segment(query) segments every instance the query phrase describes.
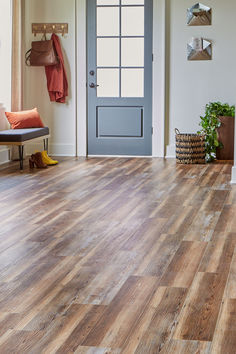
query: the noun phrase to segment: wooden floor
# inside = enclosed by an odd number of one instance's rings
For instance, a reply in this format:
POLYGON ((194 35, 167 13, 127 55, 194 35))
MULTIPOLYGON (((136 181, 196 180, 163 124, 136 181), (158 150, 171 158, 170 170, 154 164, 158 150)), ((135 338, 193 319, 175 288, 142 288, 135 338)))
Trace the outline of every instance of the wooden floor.
POLYGON ((86 353, 90 354, 121 353, 155 353, 178 354, 213 353, 236 354, 236 186, 230 186, 231 165, 223 164, 186 166, 176 165, 174 160, 121 158, 107 158, 65 159, 57 166, 42 170, 29 171, 28 167, 21 173, 15 163, 0 167, 0 215, 1 219, 0 240, 0 354, 50 353, 86 353))

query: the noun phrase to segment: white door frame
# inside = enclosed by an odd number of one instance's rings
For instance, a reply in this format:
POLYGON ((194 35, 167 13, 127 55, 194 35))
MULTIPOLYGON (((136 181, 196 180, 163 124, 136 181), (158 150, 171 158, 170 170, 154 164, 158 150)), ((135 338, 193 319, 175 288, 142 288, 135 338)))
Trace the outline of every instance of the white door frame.
MULTIPOLYGON (((165 60, 166 54, 165 45, 165 39, 166 13, 165 0, 153 0, 153 53, 154 57, 153 68, 153 126, 152 153, 152 157, 164 157, 165 153, 165 100, 166 75, 165 60)), ((87 71, 87 59, 86 55, 87 51, 86 28, 86 0, 75 0, 76 4, 76 37, 75 35, 77 58, 77 68, 76 72, 77 80, 76 88, 77 102, 76 115, 77 113, 76 125, 77 156, 87 156, 87 89, 86 85, 87 71)))

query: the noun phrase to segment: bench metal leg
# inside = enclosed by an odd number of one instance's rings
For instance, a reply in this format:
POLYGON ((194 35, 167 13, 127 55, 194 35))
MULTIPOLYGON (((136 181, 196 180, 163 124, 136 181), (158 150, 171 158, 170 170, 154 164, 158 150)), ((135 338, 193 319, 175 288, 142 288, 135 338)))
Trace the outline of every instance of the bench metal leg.
POLYGON ((48 138, 47 138, 45 139, 44 140, 44 150, 46 150, 48 154, 48 138))
POLYGON ((20 166, 20 170, 23 170, 23 159, 24 149, 24 145, 18 147, 19 149, 19 154, 20 166))

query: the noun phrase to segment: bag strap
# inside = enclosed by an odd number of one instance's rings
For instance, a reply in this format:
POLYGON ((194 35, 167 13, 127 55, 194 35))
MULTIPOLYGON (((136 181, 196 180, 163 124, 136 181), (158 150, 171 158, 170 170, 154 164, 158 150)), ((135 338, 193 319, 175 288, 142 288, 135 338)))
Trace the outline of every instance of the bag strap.
POLYGON ((175 129, 175 133, 176 135, 180 134, 180 132, 176 127, 175 129))
POLYGON ((30 66, 30 57, 32 49, 29 49, 25 54, 25 64, 28 66, 30 66))

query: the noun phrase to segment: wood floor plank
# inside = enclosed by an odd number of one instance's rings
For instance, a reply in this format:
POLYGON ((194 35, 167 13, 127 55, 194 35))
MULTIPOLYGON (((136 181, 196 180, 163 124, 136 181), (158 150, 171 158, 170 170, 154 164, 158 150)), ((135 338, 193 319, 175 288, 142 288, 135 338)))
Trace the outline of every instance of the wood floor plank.
POLYGON ((164 273, 165 269, 166 269, 178 248, 180 244, 181 240, 181 235, 177 234, 173 236, 171 235, 161 235, 159 239, 157 240, 155 245, 151 248, 150 252, 142 255, 142 260, 139 265, 135 272, 135 275, 145 275, 154 276, 160 279, 164 273))
POLYGON ((120 349, 108 348, 104 348, 98 347, 100 348, 84 346, 81 346, 73 353, 78 354, 120 354, 121 352, 121 350, 120 349))
POLYGON ((60 347, 67 339, 78 324, 91 309, 91 305, 78 305, 72 304, 62 315, 57 317, 49 326, 46 331, 38 331, 44 334, 35 344, 32 348, 32 352, 39 353, 51 354, 56 352, 60 347))
POLYGON ((138 321, 127 338, 126 339, 122 346, 122 353, 128 354, 130 353, 134 353, 136 350, 140 342, 140 340, 142 336, 147 330, 153 318, 156 311, 156 309, 163 299, 163 297, 166 291, 166 287, 158 287, 147 306, 139 318, 138 321))
POLYGON ((161 280, 160 285, 165 286, 188 288, 191 284, 200 263, 202 257, 208 243, 203 242, 199 242, 183 241, 180 245, 173 258, 170 264, 166 270, 161 280))
POLYGON ((236 249, 234 249, 234 253, 232 259, 229 271, 228 281, 227 282, 225 292, 225 298, 227 298, 236 299, 236 249))
POLYGON ((230 205, 234 204, 235 206, 236 202, 236 190, 235 188, 231 188, 229 191, 225 204, 226 205, 230 205))
POLYGON ((174 335, 175 339, 204 341, 212 341, 223 295, 227 278, 228 275, 216 273, 198 273, 190 289, 187 299, 174 335))
POLYGON ((147 306, 147 307, 143 313, 138 320, 137 324, 134 327, 131 332, 122 345, 122 353, 127 354, 131 353, 135 353, 136 350, 139 345, 140 341, 140 339, 142 336, 147 330, 153 317, 155 312, 155 308, 151 306, 147 306))
POLYGON ((76 351, 80 345, 85 339, 96 324, 104 312, 107 306, 93 305, 90 311, 86 314, 82 320, 73 331, 70 335, 64 342, 61 347, 57 350, 57 354, 72 353, 76 352, 76 351))
POLYGON ((214 336, 211 352, 217 354, 230 354, 235 353, 236 349, 236 334, 235 336, 236 330, 236 299, 227 299, 224 303, 222 309, 216 330, 214 336))
POLYGON ((176 165, 175 160, 137 158, 68 158, 59 158, 59 165, 43 170, 29 170, 26 159, 23 172, 19 172, 17 161, 0 166, 0 215, 1 219, 0 238, 0 354, 78 353, 95 354, 130 354, 134 353, 197 354, 231 353, 235 348, 236 253, 235 218, 236 188, 230 184, 231 164, 176 165))
POLYGON ((17 331, 12 331, 5 342, 2 345, 0 341, 0 352, 3 353, 29 353, 32 348, 43 336, 43 332, 39 332, 17 331))
POLYGON ((21 314, 11 313, 0 313, 0 338, 7 330, 15 328, 16 324, 21 320, 22 316, 21 314))
POLYGON ((199 209, 198 209, 193 221, 188 229, 186 234, 184 238, 187 241, 198 241, 209 242, 211 239, 220 216, 221 212, 219 211, 213 211, 202 208, 201 208, 199 209))
POLYGON ((160 352, 162 348, 165 344, 168 339, 171 335, 176 325, 176 321, 178 317, 184 302, 188 290, 181 288, 166 288, 162 298, 157 307, 154 314, 148 327, 141 338, 138 346, 134 353, 148 353, 146 354, 156 353, 160 352))
POLYGON ((186 340, 188 341, 180 340, 174 340, 172 339, 164 346, 160 352, 160 354, 191 354, 210 354, 211 352, 211 342, 203 341, 205 342, 194 341, 186 340))
POLYGON ((96 346, 100 346, 101 343, 103 347, 110 347, 111 345, 115 348, 119 348, 128 336, 135 322, 137 321, 145 306, 151 298, 158 283, 155 277, 142 277, 132 276, 127 280, 111 303, 107 308, 96 325, 81 345, 96 346))
POLYGON ((213 236, 211 240, 208 245, 200 266, 199 269, 200 272, 224 273, 227 277, 236 245, 236 233, 220 233, 216 232, 213 236))
POLYGON ((235 232, 236 228, 236 218, 234 217, 236 213, 236 205, 234 204, 232 205, 226 205, 224 206, 222 211, 215 229, 218 232, 226 232, 230 233, 231 232, 235 232))

